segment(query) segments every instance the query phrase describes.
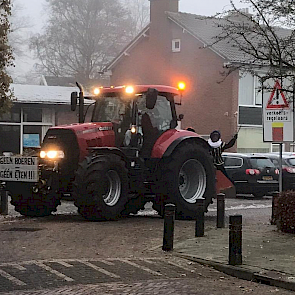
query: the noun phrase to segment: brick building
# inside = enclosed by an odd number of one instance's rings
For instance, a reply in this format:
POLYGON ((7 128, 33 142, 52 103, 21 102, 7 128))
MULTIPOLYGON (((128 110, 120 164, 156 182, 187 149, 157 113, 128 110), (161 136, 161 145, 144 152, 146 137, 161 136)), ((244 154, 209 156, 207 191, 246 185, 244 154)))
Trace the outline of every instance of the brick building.
POLYGON ((261 107, 262 101, 261 95, 258 91, 258 80, 254 76, 236 71, 231 73, 225 80, 223 74, 226 70, 226 66, 230 63, 239 63, 245 60, 243 53, 223 42, 210 46, 220 30, 217 25, 222 19, 210 19, 197 15, 179 12, 179 0, 150 0, 150 23, 113 61, 108 68, 108 73, 111 77, 111 84, 115 85, 136 83, 137 84, 164 84, 176 86, 178 81, 185 81, 187 85, 182 106, 178 108, 178 113, 184 113, 183 127, 192 126, 200 135, 207 136, 213 130, 217 129, 221 131, 223 139, 227 142, 241 125, 237 146, 237 149, 242 152, 267 152, 273 148, 269 143, 263 143, 261 107))

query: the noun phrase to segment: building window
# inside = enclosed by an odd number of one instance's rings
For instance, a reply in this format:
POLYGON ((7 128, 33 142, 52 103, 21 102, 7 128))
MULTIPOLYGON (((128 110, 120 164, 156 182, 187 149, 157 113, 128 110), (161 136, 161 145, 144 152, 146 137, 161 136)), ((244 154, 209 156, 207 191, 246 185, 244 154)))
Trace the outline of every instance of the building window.
POLYGON ((47 130, 52 126, 54 126, 55 118, 54 108, 50 107, 30 107, 26 106, 23 108, 19 107, 15 107, 9 112, 0 117, 0 156, 2 152, 11 152, 15 154, 21 154, 28 149, 39 147, 44 137, 47 130))
POLYGON ((42 138, 42 126, 34 126, 26 125, 24 126, 23 127, 23 148, 31 148, 40 147, 41 142, 42 138))
POLYGON ((239 124, 244 125, 255 125, 262 126, 262 108, 255 107, 251 106, 240 106, 239 109, 239 115, 238 120, 239 118, 239 124))
MULTIPOLYGON (((262 105, 262 87, 260 78, 258 76, 254 76, 250 73, 241 73, 239 83, 239 105, 242 106, 250 106, 261 107, 262 105)), ((262 77, 261 73, 259 76, 262 77)))
POLYGON ((24 108, 23 111, 23 122, 42 122, 42 109, 40 108, 24 108))
POLYGON ((17 154, 20 152, 20 126, 18 125, 10 125, 6 124, 8 125, 0 125, 0 139, 1 137, 0 144, 0 154, 1 156, 3 152, 11 152, 17 154))
POLYGON ((20 108, 14 107, 10 110, 10 112, 3 113, 0 117, 0 122, 20 123, 21 121, 21 112, 20 108))
POLYGON ((181 46, 181 44, 180 39, 173 39, 172 42, 172 52, 180 52, 181 46))

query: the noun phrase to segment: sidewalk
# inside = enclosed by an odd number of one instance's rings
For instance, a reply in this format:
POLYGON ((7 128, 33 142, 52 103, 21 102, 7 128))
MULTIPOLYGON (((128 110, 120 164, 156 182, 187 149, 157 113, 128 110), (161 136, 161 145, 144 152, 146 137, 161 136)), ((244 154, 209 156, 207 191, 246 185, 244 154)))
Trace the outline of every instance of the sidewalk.
POLYGON ((268 224, 243 226, 242 250, 243 264, 240 266, 232 266, 228 264, 229 240, 229 232, 228 225, 223 229, 210 229, 206 231, 204 237, 193 238, 183 242, 175 243, 174 248, 174 254, 211 266, 218 270, 237 277, 248 280, 253 280, 284 288, 291 290, 295 290, 295 235, 278 232, 276 226, 268 224))

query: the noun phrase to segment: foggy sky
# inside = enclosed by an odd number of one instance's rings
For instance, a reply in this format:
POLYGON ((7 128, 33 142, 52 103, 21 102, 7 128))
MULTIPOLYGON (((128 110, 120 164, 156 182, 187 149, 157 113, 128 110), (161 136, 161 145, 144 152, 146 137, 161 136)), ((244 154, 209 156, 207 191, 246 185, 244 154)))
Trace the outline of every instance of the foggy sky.
MULTIPOLYGON (((230 0, 205 0, 207 1, 199 0, 179 0, 180 12, 186 12, 201 15, 213 15, 218 12, 222 12, 223 8, 228 9, 230 8, 230 0)), ((46 2, 45 0, 16 0, 20 2, 24 9, 23 14, 30 16, 31 21, 34 26, 33 29, 35 31, 39 31, 44 24, 44 18, 46 21, 46 18, 42 12, 42 8, 46 2)), ((234 3, 238 5, 238 7, 244 7, 239 2, 239 0, 234 0, 234 3)))
MULTIPOLYGON (((44 9, 46 2, 45 0, 13 0, 22 6, 22 10, 19 11, 19 14, 29 18, 30 22, 30 27, 24 31, 24 36, 30 37, 34 34, 41 32, 43 26, 45 26, 47 17, 46 12, 44 9)), ((207 16, 216 14, 218 12, 222 12, 223 9, 227 10, 230 9, 230 0, 205 0, 207 1, 199 0, 179 0, 180 11, 194 14, 203 15, 207 15, 207 16)), ((31 53, 28 48, 25 50, 26 54, 22 56, 16 57, 15 62, 15 68, 10 71, 14 79, 16 82, 19 76, 20 78, 26 73, 32 70, 35 63, 32 51, 31 53)), ((234 0, 234 2, 239 8, 246 7, 241 5, 239 0, 234 0)))

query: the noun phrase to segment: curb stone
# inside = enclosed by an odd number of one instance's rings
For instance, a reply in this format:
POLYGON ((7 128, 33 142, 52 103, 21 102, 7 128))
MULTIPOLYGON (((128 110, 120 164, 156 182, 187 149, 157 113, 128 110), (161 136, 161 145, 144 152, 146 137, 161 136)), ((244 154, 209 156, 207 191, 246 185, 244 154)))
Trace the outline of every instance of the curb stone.
POLYGON ((173 255, 189 260, 196 262, 200 264, 212 267, 215 269, 231 276, 237 277, 237 278, 269 285, 278 287, 293 291, 295 291, 295 277, 289 274, 284 273, 272 270, 260 269, 262 268, 244 265, 238 266, 234 266, 211 260, 202 259, 193 255, 186 254, 182 254, 174 252, 173 255))

